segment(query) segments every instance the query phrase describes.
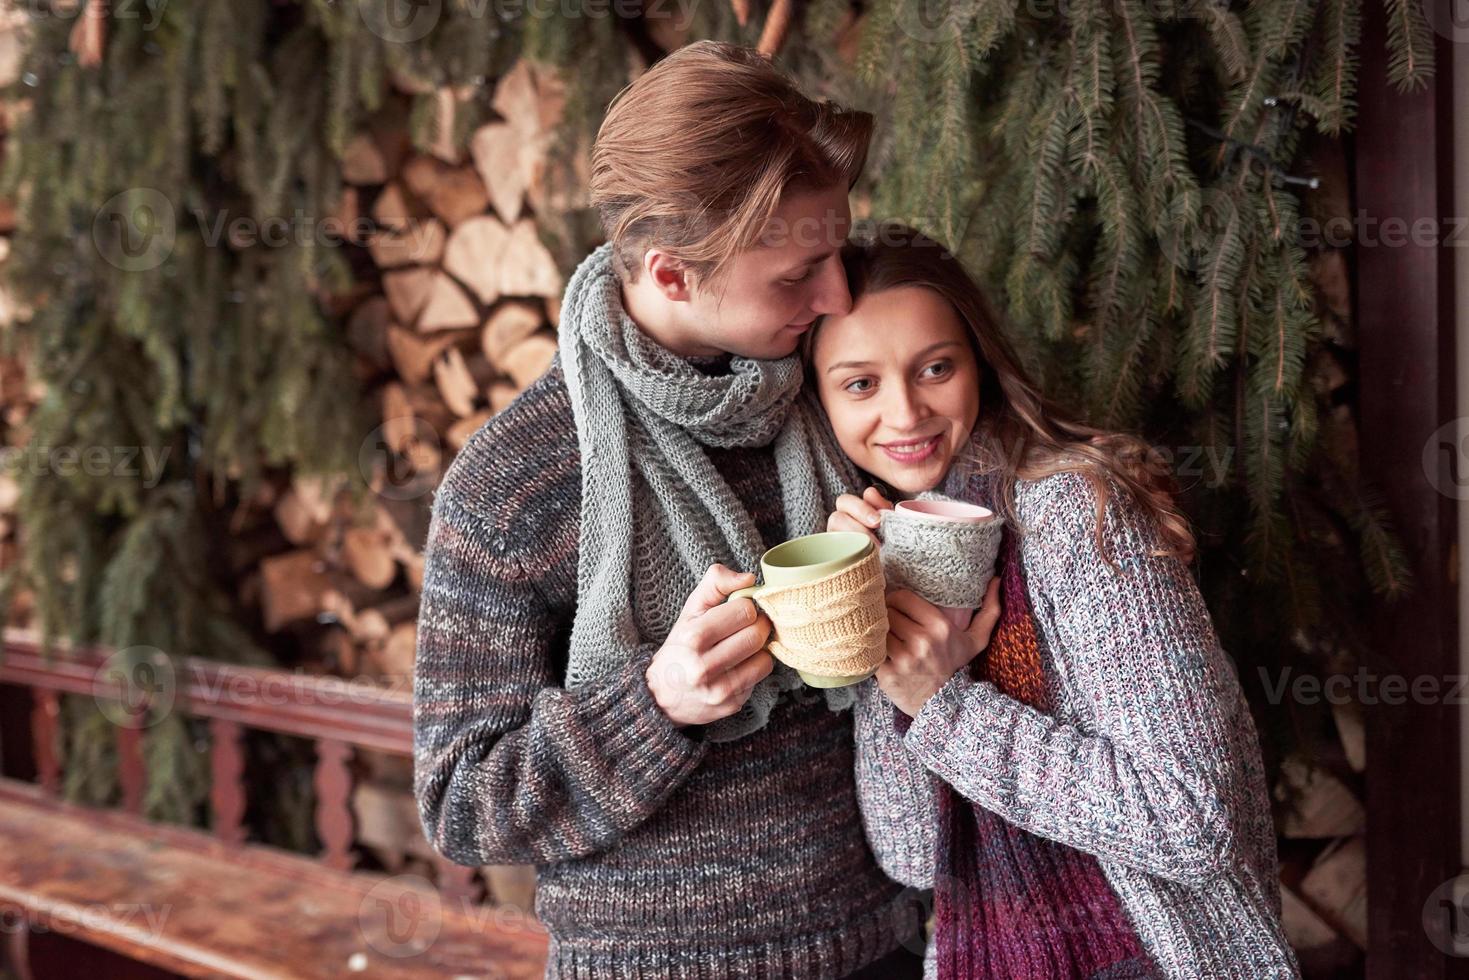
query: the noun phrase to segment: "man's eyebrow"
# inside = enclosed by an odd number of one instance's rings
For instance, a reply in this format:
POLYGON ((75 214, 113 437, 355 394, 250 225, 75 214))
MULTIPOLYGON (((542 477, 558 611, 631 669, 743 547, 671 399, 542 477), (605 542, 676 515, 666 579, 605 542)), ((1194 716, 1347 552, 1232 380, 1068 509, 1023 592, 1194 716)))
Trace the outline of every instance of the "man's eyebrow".
MULTIPOLYGON (((940 349, 950 346, 961 346, 960 342, 955 340, 943 340, 935 343, 920 351, 915 359, 921 359, 940 349)), ((843 368, 849 368, 864 367, 870 365, 872 361, 842 361, 828 367, 827 374, 843 368)))

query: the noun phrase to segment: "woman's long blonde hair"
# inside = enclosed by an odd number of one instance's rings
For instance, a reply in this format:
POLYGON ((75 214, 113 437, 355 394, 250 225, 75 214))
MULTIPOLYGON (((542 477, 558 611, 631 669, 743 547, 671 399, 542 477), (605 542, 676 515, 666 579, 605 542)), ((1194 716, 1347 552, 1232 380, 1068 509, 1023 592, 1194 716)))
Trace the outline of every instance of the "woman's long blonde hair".
MULTIPOLYGON (((1037 480, 1056 473, 1075 472, 1087 478, 1096 493, 1096 544, 1109 564, 1113 564, 1103 545, 1103 519, 1111 491, 1107 477, 1127 492, 1154 518, 1165 546, 1158 554, 1176 556, 1188 564, 1195 555, 1195 540, 1188 521, 1175 502, 1176 486, 1168 470, 1150 464, 1151 446, 1136 436, 1099 429, 1070 419, 1031 382, 1001 330, 999 316, 985 294, 944 246, 910 227, 886 222, 845 246, 843 257, 854 304, 863 295, 908 285, 931 289, 948 301, 968 328, 980 373, 980 405, 973 442, 979 457, 968 461, 993 479, 996 511, 1016 523, 1015 480, 1037 480)), ((807 366, 819 324, 803 338, 807 366)))

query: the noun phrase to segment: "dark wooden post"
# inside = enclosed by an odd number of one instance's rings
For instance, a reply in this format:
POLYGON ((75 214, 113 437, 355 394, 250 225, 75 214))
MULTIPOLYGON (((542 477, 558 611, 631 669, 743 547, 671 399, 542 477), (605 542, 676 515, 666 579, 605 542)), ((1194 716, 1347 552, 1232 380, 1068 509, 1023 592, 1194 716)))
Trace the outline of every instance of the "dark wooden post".
MULTIPOLYGON (((1425 444, 1455 415, 1453 251, 1389 231, 1383 223, 1450 218, 1453 212, 1452 49, 1446 38, 1436 36, 1437 77, 1423 90, 1399 95, 1386 83, 1386 24, 1383 4, 1365 3, 1355 161, 1358 226, 1356 301, 1360 351, 1363 472, 1385 494, 1418 580, 1413 594, 1399 603, 1374 608, 1374 661, 1365 666, 1378 677, 1435 678, 1442 696, 1460 673, 1455 578, 1456 502, 1438 489, 1422 463, 1425 444)), ((1461 871, 1459 711, 1442 697, 1423 703, 1411 696, 1389 705, 1385 695, 1366 705, 1368 827, 1369 979, 1464 977, 1469 961, 1448 956, 1429 940, 1423 912, 1434 891, 1461 871)))

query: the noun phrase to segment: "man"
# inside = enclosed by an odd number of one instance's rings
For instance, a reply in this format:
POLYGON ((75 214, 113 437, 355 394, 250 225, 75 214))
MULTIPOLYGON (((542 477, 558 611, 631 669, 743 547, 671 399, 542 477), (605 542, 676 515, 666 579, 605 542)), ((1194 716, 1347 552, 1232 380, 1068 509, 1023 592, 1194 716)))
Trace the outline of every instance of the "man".
POLYGON ((851 306, 838 252, 850 221, 848 193, 865 163, 871 117, 808 99, 756 52, 704 41, 671 54, 614 100, 594 145, 591 192, 610 240, 583 263, 569 283, 560 321, 560 352, 547 373, 473 436, 450 467, 436 495, 427 549, 415 681, 416 792, 426 835, 439 852, 461 864, 532 863, 538 867, 537 913, 551 934, 548 976, 918 976, 917 958, 900 947, 919 927, 913 902, 877 868, 862 832, 853 779, 852 729, 842 692, 806 694, 763 648, 771 626, 749 599, 725 599, 750 583, 761 550, 822 527, 836 495, 849 490, 854 475, 800 387, 797 341, 818 316, 851 306))

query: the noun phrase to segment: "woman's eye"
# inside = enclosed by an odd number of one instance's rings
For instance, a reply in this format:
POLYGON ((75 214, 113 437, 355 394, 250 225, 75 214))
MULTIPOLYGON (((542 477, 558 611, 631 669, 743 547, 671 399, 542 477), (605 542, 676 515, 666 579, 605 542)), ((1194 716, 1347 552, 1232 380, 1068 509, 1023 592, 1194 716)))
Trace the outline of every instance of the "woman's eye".
POLYGON ((793 286, 805 281, 811 277, 813 270, 809 269, 800 276, 792 279, 783 279, 779 281, 784 285, 793 286))
POLYGON ((942 377, 949 373, 952 369, 952 364, 947 360, 935 362, 927 367, 923 370, 933 372, 929 377, 942 377))
POLYGON ((864 393, 870 389, 871 379, 865 378, 858 378, 848 383, 844 386, 844 390, 850 393, 856 394, 860 394, 864 393))

